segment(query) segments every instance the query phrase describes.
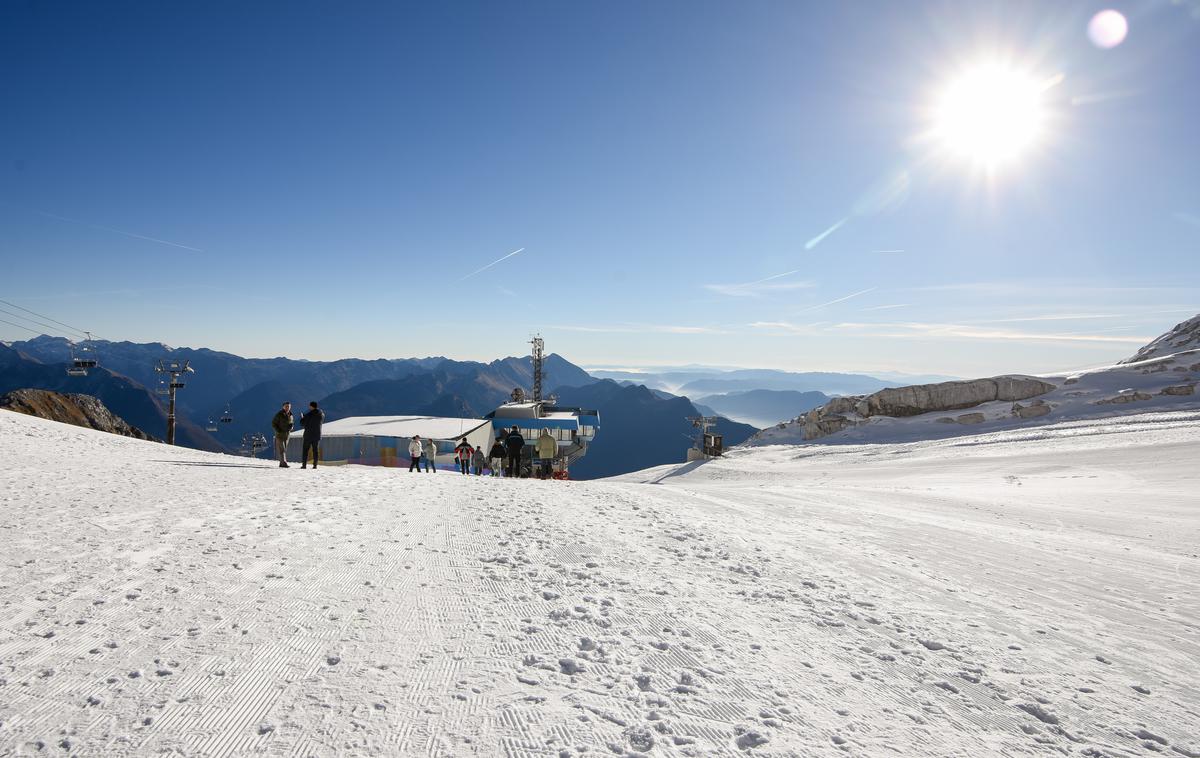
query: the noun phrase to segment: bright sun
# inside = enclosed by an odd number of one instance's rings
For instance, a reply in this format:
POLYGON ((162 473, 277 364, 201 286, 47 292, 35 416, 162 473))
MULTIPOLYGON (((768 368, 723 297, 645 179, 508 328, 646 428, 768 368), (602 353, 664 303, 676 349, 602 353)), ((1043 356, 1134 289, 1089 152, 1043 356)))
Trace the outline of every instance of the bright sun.
POLYGON ((987 65, 970 69, 950 84, 943 94, 935 114, 935 135, 941 143, 955 153, 973 162, 990 168, 1009 161, 1036 142, 1042 134, 1045 116, 1041 100, 1045 85, 1030 76, 999 65, 987 65))

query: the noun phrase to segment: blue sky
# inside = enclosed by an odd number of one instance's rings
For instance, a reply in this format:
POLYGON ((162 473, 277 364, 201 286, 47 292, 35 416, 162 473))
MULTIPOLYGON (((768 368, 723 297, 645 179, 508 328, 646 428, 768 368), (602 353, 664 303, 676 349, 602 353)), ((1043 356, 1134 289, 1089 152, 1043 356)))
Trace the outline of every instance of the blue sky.
MULTIPOLYGON (((1200 1, 1157 2, 519 3, 7 3, 0 7, 0 228, 1 298, 110 338, 219 348, 246 355, 320 358, 434 355, 479 359, 522 353, 530 333, 579 364, 610 367, 693 363, 819 370, 885 370, 966 375, 1005 371, 1043 371, 1107 363, 1200 310, 1200 1), (999 59, 1046 83, 1044 138, 990 176, 929 138, 931 105, 958 71, 999 59), (1088 19, 1108 6, 1129 18, 1129 38, 1111 50, 1087 40, 1088 19), (472 277, 466 275, 522 247, 522 252, 472 277)), ((0 340, 31 335, 0 323, 0 340)))

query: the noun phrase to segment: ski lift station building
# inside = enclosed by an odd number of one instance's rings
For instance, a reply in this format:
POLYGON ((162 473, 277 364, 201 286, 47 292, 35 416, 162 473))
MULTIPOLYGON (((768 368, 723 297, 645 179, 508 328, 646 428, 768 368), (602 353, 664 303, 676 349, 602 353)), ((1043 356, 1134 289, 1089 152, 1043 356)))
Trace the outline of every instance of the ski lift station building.
MULTIPOLYGON (((516 426, 530 447, 545 428, 558 442, 557 470, 563 471, 585 454, 599 427, 598 411, 575 408, 561 408, 537 401, 503 404, 485 418, 449 418, 425 416, 358 416, 323 423, 320 451, 321 463, 327 465, 359 464, 397 467, 410 465, 408 445, 415 434, 423 440, 434 439, 437 443, 436 463, 453 467, 455 445, 464 437, 471 446, 488 451, 495 439, 516 426)), ((289 460, 300 461, 302 454, 302 433, 296 430, 289 439, 287 455, 289 460)))
MULTIPOLYGON (((320 462, 325 465, 361 464, 391 467, 408 466, 410 462, 408 447, 413 436, 418 434, 423 442, 431 438, 437 442, 436 462, 448 466, 452 464, 454 456, 453 449, 464 436, 472 447, 490 448, 493 440, 492 423, 489 419, 418 416, 358 416, 327 422, 323 425, 320 446, 320 462)), ((289 438, 287 458, 298 462, 302 455, 302 432, 297 431, 289 438)))

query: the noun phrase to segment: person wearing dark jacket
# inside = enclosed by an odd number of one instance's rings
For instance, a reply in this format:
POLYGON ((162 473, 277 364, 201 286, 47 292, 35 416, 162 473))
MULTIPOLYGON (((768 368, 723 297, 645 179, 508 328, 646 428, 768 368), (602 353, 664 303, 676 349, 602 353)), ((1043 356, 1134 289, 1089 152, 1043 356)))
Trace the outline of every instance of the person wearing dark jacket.
POLYGON ((494 443, 489 452, 489 463, 493 477, 500 477, 506 455, 504 445, 499 438, 494 443))
POLYGON ((302 469, 307 468, 308 456, 311 448, 313 464, 312 468, 317 468, 319 456, 319 446, 321 435, 321 429, 324 417, 323 411, 319 409, 317 402, 311 401, 309 410, 301 416, 300 424, 303 428, 302 463, 302 469))
POLYGON ((456 457, 459 462, 462 474, 469 475, 471 462, 473 453, 473 449, 464 436, 455 448, 456 457))
POLYGON ((506 476, 511 477, 519 477, 521 474, 521 457, 525 442, 516 425, 513 425, 511 430, 505 438, 504 443, 508 461, 506 467, 506 476))
POLYGON ((276 413, 271 422, 274 433, 276 454, 279 462, 279 467, 289 467, 286 458, 288 440, 294 423, 290 402, 284 402, 280 411, 276 413))

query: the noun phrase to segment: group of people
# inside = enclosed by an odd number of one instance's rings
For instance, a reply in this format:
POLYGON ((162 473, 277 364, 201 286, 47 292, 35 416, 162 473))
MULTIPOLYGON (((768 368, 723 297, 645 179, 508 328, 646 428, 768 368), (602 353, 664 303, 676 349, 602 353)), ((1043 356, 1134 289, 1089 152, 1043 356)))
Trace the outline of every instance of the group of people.
MULTIPOLYGON (((509 431, 498 435, 490 449, 485 453, 482 447, 473 447, 464 436, 454 449, 455 459, 458 469, 463 475, 473 474, 481 477, 486 470, 492 476, 519 477, 528 475, 525 471, 526 440, 514 424, 509 431)), ((324 413, 313 400, 299 421, 303 429, 302 468, 307 468, 311 452, 313 469, 317 468, 324 413)), ((530 473, 538 478, 551 478, 554 460, 558 453, 558 443, 548 429, 543 429, 532 447, 533 459, 530 473)), ((272 420, 275 440, 275 451, 281 468, 288 468, 287 446, 295 422, 290 402, 284 402, 272 420)), ((408 448, 411 461, 409 471, 436 472, 437 441, 431 438, 422 439, 419 435, 413 435, 408 448)))
MULTIPOLYGON (((515 424, 509 431, 498 436, 486 454, 482 446, 476 447, 471 445, 466 437, 461 438, 453 451, 457 468, 461 474, 481 476, 487 473, 492 476, 519 477, 524 475, 523 459, 527 443, 515 424)), ((558 452, 557 442, 548 430, 543 430, 533 447, 536 458, 536 465, 533 472, 538 478, 550 478, 553 462, 558 452)), ((436 440, 430 439, 422 440, 419 435, 414 435, 409 443, 410 471, 422 471, 422 460, 426 472, 435 471, 436 440)))
MULTIPOLYGON (((312 456, 312 468, 317 469, 322 424, 324 419, 324 412, 319 409, 317 401, 309 403, 309 410, 302 414, 300 421, 303 429, 302 462, 301 468, 307 468, 310 451, 312 456)), ((279 463, 279 467, 289 468, 286 457, 288 442, 295 422, 290 402, 284 402, 281 408, 272 419, 272 427, 274 432, 275 450, 279 463)))

